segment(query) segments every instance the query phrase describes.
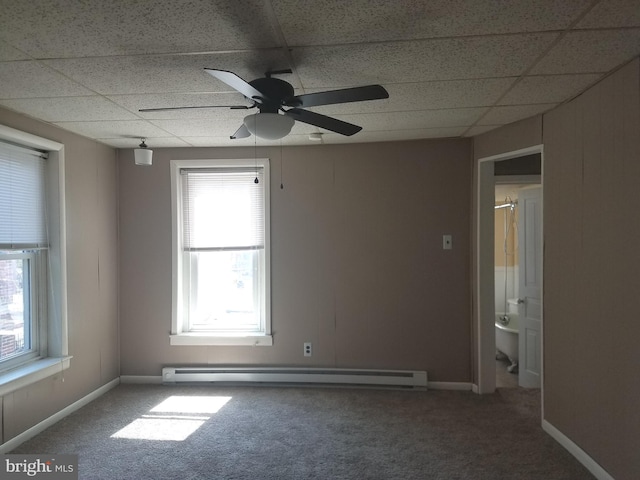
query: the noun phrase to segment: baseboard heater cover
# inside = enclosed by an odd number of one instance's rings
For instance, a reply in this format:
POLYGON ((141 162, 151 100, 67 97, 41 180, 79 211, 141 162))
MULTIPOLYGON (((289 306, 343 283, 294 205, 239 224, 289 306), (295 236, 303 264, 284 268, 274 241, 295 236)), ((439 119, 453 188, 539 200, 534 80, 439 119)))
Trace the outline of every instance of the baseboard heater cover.
POLYGON ((164 384, 189 383, 261 383, 284 384, 313 384, 370 385, 421 388, 427 388, 427 372, 421 371, 350 369, 324 368, 276 368, 260 367, 256 368, 246 367, 164 367, 162 371, 162 380, 164 384))

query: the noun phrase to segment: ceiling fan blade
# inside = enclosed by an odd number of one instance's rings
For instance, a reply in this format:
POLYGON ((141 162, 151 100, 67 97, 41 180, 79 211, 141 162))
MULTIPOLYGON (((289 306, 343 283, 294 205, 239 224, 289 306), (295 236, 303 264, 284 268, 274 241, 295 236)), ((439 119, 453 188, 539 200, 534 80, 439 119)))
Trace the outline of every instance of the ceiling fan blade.
POLYGON ((230 139, 234 139, 243 138, 249 137, 251 134, 247 128, 246 125, 243 124, 234 134, 230 136, 230 139))
POLYGON ((285 115, 289 116, 298 121, 309 124, 347 136, 350 136, 355 134, 362 130, 362 127, 352 124, 330 117, 313 112, 297 108, 293 108, 285 112, 285 115))
POLYGON ((264 94, 259 91, 236 74, 228 71, 205 68, 204 70, 208 73, 242 94, 249 99, 260 100, 264 97, 264 94))
POLYGON ((218 108, 241 109, 247 109, 254 108, 254 106, 238 105, 209 105, 207 106, 192 106, 170 107, 151 108, 143 109, 139 109, 139 112, 146 112, 167 111, 189 109, 195 109, 218 108))
POLYGON ((291 106, 303 108, 326 105, 344 103, 383 99, 389 98, 389 95, 385 88, 380 85, 365 86, 322 92, 300 95, 288 100, 285 104, 291 106))

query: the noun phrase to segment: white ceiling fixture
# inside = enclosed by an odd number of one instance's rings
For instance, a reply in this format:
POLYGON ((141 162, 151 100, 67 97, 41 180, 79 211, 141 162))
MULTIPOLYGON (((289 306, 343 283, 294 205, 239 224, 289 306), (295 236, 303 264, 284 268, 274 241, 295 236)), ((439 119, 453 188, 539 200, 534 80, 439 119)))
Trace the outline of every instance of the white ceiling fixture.
POLYGON ((152 166, 152 160, 153 150, 149 149, 145 142, 147 140, 144 138, 142 138, 138 149, 134 149, 134 160, 136 165, 147 166, 152 166))
POLYGON ((244 126, 249 133, 257 137, 272 140, 280 139, 289 134, 295 122, 293 118, 275 113, 257 113, 245 117, 243 121, 244 126))

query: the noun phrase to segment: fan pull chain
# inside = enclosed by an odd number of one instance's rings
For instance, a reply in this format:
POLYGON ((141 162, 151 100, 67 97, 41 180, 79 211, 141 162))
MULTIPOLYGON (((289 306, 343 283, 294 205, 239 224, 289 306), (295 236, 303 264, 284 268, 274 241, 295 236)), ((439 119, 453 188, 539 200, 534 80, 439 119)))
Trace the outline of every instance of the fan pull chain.
POLYGON ((257 159, 257 137, 256 120, 255 116, 253 117, 254 121, 254 131, 256 132, 254 135, 254 159, 255 165, 254 163, 256 175, 254 182, 255 184, 259 184, 258 174, 257 159))
POLYGON ((280 168, 281 182, 280 186, 281 190, 284 189, 283 180, 283 165, 284 159, 283 161, 283 156, 282 139, 280 139, 280 168))

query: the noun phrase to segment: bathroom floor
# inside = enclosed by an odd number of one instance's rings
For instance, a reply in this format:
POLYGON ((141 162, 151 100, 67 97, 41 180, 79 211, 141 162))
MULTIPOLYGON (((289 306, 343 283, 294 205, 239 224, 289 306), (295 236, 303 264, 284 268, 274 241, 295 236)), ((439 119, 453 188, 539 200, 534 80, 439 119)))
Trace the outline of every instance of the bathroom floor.
POLYGON ((518 374, 508 372, 507 368, 510 364, 508 359, 500 360, 502 359, 496 359, 496 388, 518 388, 518 374))

